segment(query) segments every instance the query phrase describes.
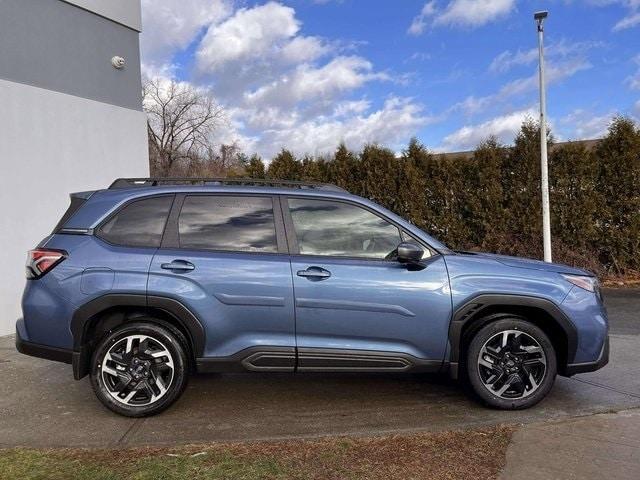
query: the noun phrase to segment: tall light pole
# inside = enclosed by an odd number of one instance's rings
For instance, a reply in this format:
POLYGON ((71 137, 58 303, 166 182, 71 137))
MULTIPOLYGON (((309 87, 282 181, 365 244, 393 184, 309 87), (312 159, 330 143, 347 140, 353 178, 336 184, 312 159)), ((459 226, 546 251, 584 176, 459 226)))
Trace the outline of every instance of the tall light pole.
POLYGON ((540 139, 541 161, 541 184, 542 204, 543 226, 543 240, 544 262, 552 262, 551 243, 550 214, 548 168, 547 143, 546 106, 546 92, 544 62, 544 21, 548 15, 548 11, 542 11, 534 13, 534 18, 537 24, 539 51, 539 71, 540 93, 540 139))

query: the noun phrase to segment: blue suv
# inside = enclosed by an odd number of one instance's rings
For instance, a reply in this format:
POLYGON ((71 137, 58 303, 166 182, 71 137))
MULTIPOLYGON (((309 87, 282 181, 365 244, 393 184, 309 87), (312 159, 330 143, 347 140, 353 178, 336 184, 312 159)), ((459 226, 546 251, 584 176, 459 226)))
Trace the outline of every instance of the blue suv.
POLYGON ((16 349, 25 354, 70 363, 76 380, 88 375, 100 402, 117 413, 134 417, 157 413, 171 405, 183 392, 190 372, 264 371, 293 372, 442 372, 467 380, 481 401, 497 408, 518 409, 532 406, 549 392, 557 374, 567 376, 600 368, 608 362, 608 323, 597 279, 589 272, 561 265, 514 257, 451 250, 410 223, 379 206, 331 185, 246 179, 118 179, 106 190, 71 194, 71 205, 51 234, 28 254, 22 319, 17 320, 16 349))

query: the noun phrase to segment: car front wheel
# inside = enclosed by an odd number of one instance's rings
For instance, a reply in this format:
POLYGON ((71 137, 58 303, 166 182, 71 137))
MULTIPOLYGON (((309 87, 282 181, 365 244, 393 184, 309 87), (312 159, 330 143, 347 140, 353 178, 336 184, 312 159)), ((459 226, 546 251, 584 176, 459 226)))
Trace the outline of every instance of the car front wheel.
POLYGON ((180 396, 186 386, 188 373, 184 337, 170 325, 142 322, 137 322, 123 325, 107 334, 98 345, 92 357, 91 380, 93 388, 99 400, 110 409, 125 416, 138 417, 156 414, 168 407, 180 396))
POLYGON ((467 372, 469 380, 476 394, 488 405, 503 409, 523 409, 533 406, 545 397, 553 385, 557 371, 555 350, 547 335, 537 326, 519 317, 502 318, 491 323, 479 330, 470 343, 467 355, 467 372))

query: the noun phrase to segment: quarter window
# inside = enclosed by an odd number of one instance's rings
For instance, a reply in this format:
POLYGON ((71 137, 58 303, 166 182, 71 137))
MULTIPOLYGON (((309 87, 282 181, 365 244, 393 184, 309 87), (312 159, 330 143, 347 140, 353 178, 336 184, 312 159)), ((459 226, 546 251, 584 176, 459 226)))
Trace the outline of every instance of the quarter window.
POLYGON ((98 236, 113 244, 137 247, 159 247, 165 225, 173 200, 173 196, 162 196, 135 201, 125 206, 100 228, 98 236))
POLYGON ((178 227, 180 248, 186 248, 231 251, 258 252, 274 253, 278 251, 272 198, 259 197, 207 196, 186 196, 179 218, 178 227))
POLYGON ((383 259, 393 252, 401 241, 400 233, 398 228, 382 218, 360 207, 346 203, 311 199, 292 199, 288 200, 289 207, 298 243, 300 253, 310 255, 339 256, 383 259))

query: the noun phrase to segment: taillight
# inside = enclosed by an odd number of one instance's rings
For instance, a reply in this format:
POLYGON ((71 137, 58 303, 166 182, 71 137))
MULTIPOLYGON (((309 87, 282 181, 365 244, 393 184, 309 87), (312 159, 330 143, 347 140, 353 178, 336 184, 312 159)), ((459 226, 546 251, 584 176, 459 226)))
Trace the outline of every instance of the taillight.
POLYGON ((35 279, 40 277, 52 269, 67 257, 67 253, 61 250, 41 249, 39 248, 28 252, 26 266, 26 277, 29 279, 35 279))

